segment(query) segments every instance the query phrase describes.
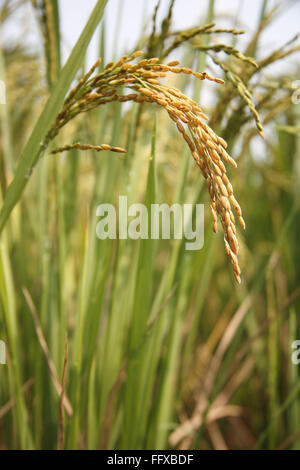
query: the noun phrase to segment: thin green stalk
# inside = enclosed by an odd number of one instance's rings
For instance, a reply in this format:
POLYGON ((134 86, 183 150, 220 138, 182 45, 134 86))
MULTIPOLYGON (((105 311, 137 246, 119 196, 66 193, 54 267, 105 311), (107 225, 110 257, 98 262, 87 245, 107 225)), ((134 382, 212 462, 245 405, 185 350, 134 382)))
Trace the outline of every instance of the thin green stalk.
POLYGON ((28 449, 32 448, 31 432, 29 428, 27 411, 21 388, 22 383, 20 344, 20 335, 18 327, 15 294, 13 278, 11 265, 9 257, 6 233, 4 233, 0 241, 0 283, 1 315, 3 316, 8 340, 7 346, 10 354, 11 366, 13 372, 11 375, 13 382, 12 389, 15 397, 16 405, 16 433, 18 442, 21 449, 28 449))
MULTIPOLYGON (((122 448, 134 449, 139 445, 139 438, 138 425, 143 407, 143 397, 141 385, 141 372, 144 368, 144 351, 141 347, 143 339, 146 335, 150 304, 153 274, 153 259, 155 242, 150 239, 141 239, 139 243, 138 263, 133 311, 128 350, 129 357, 128 362, 125 395, 124 423, 122 433, 122 448)), ((155 154, 156 132, 156 125, 155 125, 152 138, 152 147, 149 165, 145 203, 148 210, 148 216, 151 211, 151 204, 155 203, 155 154)), ((148 218, 148 230, 151 231, 151 227, 150 218, 148 218)))
POLYGON ((88 225, 85 232, 84 248, 85 254, 78 303, 78 310, 76 318, 76 325, 74 345, 74 358, 71 373, 71 380, 72 384, 71 395, 72 404, 74 412, 70 426, 70 432, 68 442, 68 448, 75 449, 78 447, 78 442, 80 427, 80 418, 82 414, 81 401, 81 385, 80 383, 82 371, 84 340, 84 319, 86 310, 87 296, 87 286, 88 264, 88 225))

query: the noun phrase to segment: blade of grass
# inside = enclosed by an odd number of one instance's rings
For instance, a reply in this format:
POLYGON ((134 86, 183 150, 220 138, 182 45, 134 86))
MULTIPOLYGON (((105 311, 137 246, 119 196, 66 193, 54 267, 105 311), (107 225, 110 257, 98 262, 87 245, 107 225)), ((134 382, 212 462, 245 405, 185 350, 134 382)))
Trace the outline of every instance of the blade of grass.
POLYGON ((75 329, 75 335, 73 357, 73 362, 71 368, 71 379, 72 383, 71 396, 74 411, 72 420, 69 424, 70 429, 67 446, 71 449, 76 449, 78 445, 79 432, 80 428, 80 420, 82 409, 80 406, 81 400, 81 387, 80 382, 82 370, 84 341, 84 317, 86 312, 87 294, 88 257, 88 243, 89 225, 87 224, 85 232, 84 247, 85 254, 81 279, 81 285, 79 293, 78 306, 75 329))
MULTIPOLYGON (((139 440, 139 436, 138 425, 143 404, 143 390, 141 389, 140 372, 144 367, 143 358, 144 349, 137 351, 141 344, 141 340, 146 334, 149 315, 151 292, 152 287, 154 243, 153 239, 141 239, 139 245, 138 266, 136 276, 136 283, 132 322, 129 341, 129 356, 125 394, 124 423, 122 433, 122 448, 135 449, 139 440)), ((150 158, 145 202, 148 212, 148 217, 151 212, 151 206, 155 201, 155 154, 156 132, 156 124, 153 131, 151 155, 150 158)), ((150 218, 148 218, 148 230, 151 234, 151 225, 150 218)))
POLYGON ((2 231, 11 212, 19 200, 27 183, 29 178, 29 174, 36 164, 43 151, 41 144, 60 109, 65 96, 74 77, 83 60, 87 48, 91 38, 102 16, 107 0, 99 0, 94 8, 86 25, 73 49, 67 62, 63 68, 59 78, 43 111, 39 118, 20 158, 14 178, 7 190, 1 210, 0 215, 0 232, 2 231))

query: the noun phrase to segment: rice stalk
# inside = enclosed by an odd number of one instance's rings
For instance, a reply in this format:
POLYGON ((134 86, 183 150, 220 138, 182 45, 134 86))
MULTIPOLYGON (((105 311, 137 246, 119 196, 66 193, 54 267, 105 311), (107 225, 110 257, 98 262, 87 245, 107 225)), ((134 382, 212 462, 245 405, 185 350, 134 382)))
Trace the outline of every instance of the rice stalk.
MULTIPOLYGON (((155 23, 155 48, 149 55, 143 25, 138 49, 145 49, 146 60, 157 56, 160 60, 132 71, 133 61, 113 68, 119 61, 112 55, 111 71, 106 70, 104 27, 98 49, 103 62, 81 81, 81 72, 70 97, 69 89, 78 68, 83 66, 86 42, 82 42, 71 67, 58 73, 58 84, 46 88, 39 56, 28 53, 21 43, 12 49, 4 42, 3 51, 7 81, 13 165, 17 162, 17 177, 10 186, 3 184, 4 203, 0 218, 1 229, 16 201, 19 218, 14 215, 1 237, 0 288, 0 338, 8 343, 8 367, 1 367, 0 396, 0 447, 57 448, 57 431, 60 425, 60 449, 65 426, 67 448, 147 449, 244 448, 299 448, 299 383, 296 366, 291 362, 291 343, 298 337, 299 277, 298 209, 299 185, 297 106, 292 106, 293 83, 298 77, 288 72, 296 42, 287 42, 277 55, 269 54, 267 61, 282 60, 281 74, 265 75, 265 65, 258 69, 228 48, 228 70, 239 77, 247 89, 270 139, 257 146, 256 129, 249 125, 254 116, 225 73, 227 85, 215 87, 214 102, 207 114, 212 117, 208 124, 200 104, 200 85, 209 83, 186 71, 152 70, 152 66, 183 68, 173 57, 163 61, 161 56, 178 36, 187 37, 187 30, 174 32, 168 20, 171 2, 159 3, 166 11, 162 24, 155 23), (152 201, 195 205, 205 197, 206 182, 191 156, 191 145, 213 182, 214 191, 222 189, 216 168, 212 174, 210 141, 221 146, 211 135, 212 129, 228 143, 226 153, 238 155, 239 170, 231 182, 247 210, 247 226, 239 256, 241 265, 247 266, 247 282, 234 290, 218 237, 214 236, 205 220, 205 250, 185 251, 184 240, 97 240, 95 208, 102 201, 114 204, 119 194, 127 195, 129 202, 152 201), (70 342, 70 357, 64 393, 56 393, 31 320, 21 292, 23 284, 29 287, 58 377, 63 375, 63 346, 66 331, 70 342), (147 160, 155 108, 159 111, 156 156, 147 160), (74 414, 63 423, 62 396, 69 397, 74 414), (58 139, 45 140, 50 130, 55 132, 55 119, 65 108, 66 114, 59 119, 58 139), (25 151, 21 151, 41 109, 42 114, 25 151), (126 158, 113 158, 112 149, 118 149, 127 150, 126 158), (279 263, 265 267, 275 249, 279 263), (50 157, 66 150, 69 158, 50 157), (46 154, 29 177, 44 149, 46 154), (246 307, 248 311, 237 317, 233 314, 246 307), (91 81, 103 73, 97 85, 91 81), (171 78, 164 87, 164 74, 171 78), (50 93, 50 106, 43 103, 50 93), (204 156, 198 151, 201 142, 204 156), (82 159, 79 150, 88 154, 82 159), (34 381, 33 391, 27 388, 34 381), (90 223, 87 233, 86 216, 90 223)), ((210 41, 227 30, 214 26, 182 42, 174 51, 179 54, 184 46, 182 63, 199 73, 206 68, 206 58, 227 52, 212 49, 224 40, 210 41)), ((2 122, 0 161, 9 183, 14 177, 9 165, 5 126, 2 122)), ((262 38, 254 33, 253 51, 241 50, 243 56, 265 61, 262 38)), ((117 44, 121 13, 113 26, 109 17, 106 23, 116 34, 113 51, 125 46, 117 44)), ((232 18, 233 50, 239 51, 237 40, 240 23, 232 18)), ((214 0, 209 1, 205 25, 214 23, 214 0)), ((265 0, 258 28, 269 15, 265 0)), ((10 9, 14 2, 4 2, 10 9)), ((220 162, 227 167, 223 155, 220 162)))

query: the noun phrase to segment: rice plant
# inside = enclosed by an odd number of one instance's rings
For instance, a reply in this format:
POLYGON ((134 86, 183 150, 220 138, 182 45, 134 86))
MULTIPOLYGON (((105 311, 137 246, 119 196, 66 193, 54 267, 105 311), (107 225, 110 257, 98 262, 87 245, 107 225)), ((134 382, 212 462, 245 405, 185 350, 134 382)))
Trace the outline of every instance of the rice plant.
MULTIPOLYGON (((246 18, 230 15, 226 22, 216 15, 216 1, 209 0, 206 12, 199 8, 200 22, 179 31, 175 30, 176 0, 157 3, 133 51, 125 47, 120 56, 106 57, 107 28, 114 27, 105 12, 108 0, 98 0, 66 63, 62 64, 61 4, 57 0, 13 1, 1 3, 1 27, 6 29, 23 7, 31 8, 37 22, 44 53, 27 48, 20 37, 15 44, 3 41, 0 51, 0 77, 6 87, 6 104, 1 104, 0 173, 0 338, 5 360, 0 361, 0 447, 8 449, 300 449, 300 438, 299 321, 299 110, 297 104, 297 78, 300 47, 298 37, 282 39, 282 47, 265 53, 263 32, 285 11, 281 1, 274 9, 267 0, 261 1, 261 13, 255 31, 246 30, 246 18), (117 237, 97 238, 98 206, 103 204, 116 206, 122 195, 129 203, 141 203, 150 213, 153 204, 205 204, 203 249, 188 251, 183 237, 124 237, 121 221, 126 209, 118 207, 117 237), (98 56, 92 68, 87 66, 87 49, 98 26, 98 56), (212 97, 210 105, 203 105, 206 94, 212 97), (248 44, 239 42, 245 36, 248 44)), ((151 217, 145 219, 151 231, 151 217)))

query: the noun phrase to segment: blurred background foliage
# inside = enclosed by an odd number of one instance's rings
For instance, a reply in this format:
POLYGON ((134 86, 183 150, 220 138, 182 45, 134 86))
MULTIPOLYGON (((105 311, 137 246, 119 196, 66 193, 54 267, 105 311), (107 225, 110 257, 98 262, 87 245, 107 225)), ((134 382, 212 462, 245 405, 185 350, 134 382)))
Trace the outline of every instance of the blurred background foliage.
MULTIPOLYGON (((204 84, 186 76, 167 79, 201 104, 202 95, 209 93, 211 104, 205 109, 213 129, 228 142, 231 155, 236 159, 239 167, 228 172, 245 216, 247 230, 239 234, 242 285, 236 285, 223 245, 222 234, 212 234, 208 195, 202 176, 189 155, 188 149, 165 112, 151 105, 111 103, 75 119, 60 135, 59 144, 79 141, 122 146, 128 150, 125 157, 109 152, 70 152, 56 156, 46 153, 24 177, 28 183, 2 233, 0 243, 0 337, 7 344, 7 366, 0 365, 0 448, 218 449, 287 448, 300 449, 300 387, 299 368, 291 362, 292 342, 300 337, 299 325, 300 293, 299 202, 300 108, 292 101, 299 72, 299 38, 282 38, 282 47, 266 54, 260 36, 284 11, 283 1, 271 10, 267 0, 261 1, 261 15, 255 32, 245 34, 249 44, 240 50, 238 31, 248 18, 232 17, 232 29, 226 32, 215 13, 215 2, 210 0, 208 9, 193 30, 173 31, 172 16, 174 1, 158 3, 151 19, 151 33, 141 37, 137 46, 148 57, 159 57, 163 60, 180 59, 182 65, 224 77, 225 85, 204 84), (205 203, 205 242, 202 251, 185 251, 184 240, 100 240, 96 236, 96 207, 102 203, 117 203, 119 195, 126 195, 131 202, 205 203), (166 7, 163 23, 157 21, 156 11, 166 7), (264 128, 265 140, 257 133, 261 121, 264 128), (275 74, 271 65, 281 63, 275 74)), ((27 49, 21 37, 13 44, 3 42, 0 52, 0 73, 6 85, 7 105, 1 105, 0 175, 2 203, 18 165, 20 155, 61 73, 61 37, 58 0, 31 1, 39 26, 45 54, 27 49)), ((8 23, 25 1, 1 1, 1 24, 8 23)), ((106 17, 101 23, 99 54, 105 62, 106 29, 112 27, 106 17)), ((86 69, 84 60, 77 74, 80 78, 86 69)))

